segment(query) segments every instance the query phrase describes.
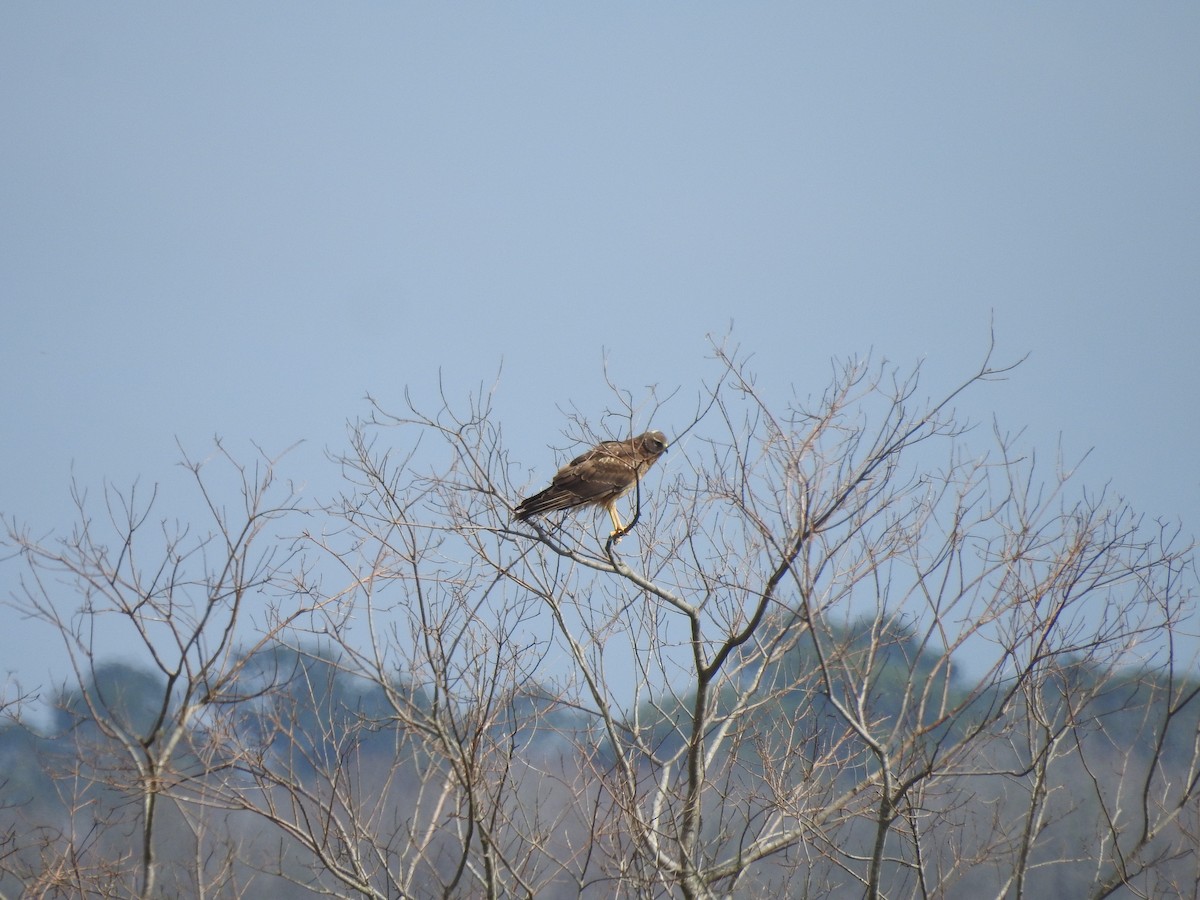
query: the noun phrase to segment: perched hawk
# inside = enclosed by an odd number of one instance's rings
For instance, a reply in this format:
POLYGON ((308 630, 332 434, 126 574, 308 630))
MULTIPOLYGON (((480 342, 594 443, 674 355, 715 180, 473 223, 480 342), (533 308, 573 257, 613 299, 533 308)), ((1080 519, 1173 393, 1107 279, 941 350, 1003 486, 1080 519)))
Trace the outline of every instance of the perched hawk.
POLYGON ((557 472, 548 488, 523 500, 515 510, 515 517, 523 521, 533 515, 591 505, 603 505, 607 510, 614 526, 613 537, 624 531, 615 507, 615 501, 633 489, 640 479, 667 449, 667 441, 663 432, 651 431, 624 441, 604 441, 566 464, 557 472))

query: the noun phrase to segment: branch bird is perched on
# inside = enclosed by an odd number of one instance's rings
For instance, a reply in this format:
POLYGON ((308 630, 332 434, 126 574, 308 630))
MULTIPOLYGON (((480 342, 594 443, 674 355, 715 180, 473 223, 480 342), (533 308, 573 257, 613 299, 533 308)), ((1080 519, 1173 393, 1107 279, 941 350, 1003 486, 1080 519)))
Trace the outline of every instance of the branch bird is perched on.
POLYGON ((602 442, 560 468, 548 488, 521 501, 515 511, 516 519, 525 520, 534 515, 589 505, 603 505, 610 515, 614 528, 611 538, 622 535, 624 530, 615 507, 616 500, 631 491, 667 448, 667 439, 661 431, 650 431, 627 440, 602 442))

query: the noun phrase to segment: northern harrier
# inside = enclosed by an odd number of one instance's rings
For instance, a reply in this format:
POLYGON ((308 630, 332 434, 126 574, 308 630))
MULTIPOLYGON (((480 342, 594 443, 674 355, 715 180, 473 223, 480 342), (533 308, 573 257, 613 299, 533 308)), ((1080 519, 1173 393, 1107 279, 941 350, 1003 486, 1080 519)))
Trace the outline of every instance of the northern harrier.
POLYGON ((523 500, 515 510, 516 519, 525 520, 533 515, 591 505, 602 505, 609 512, 614 528, 613 537, 620 535, 624 530, 615 507, 616 500, 628 493, 667 449, 667 441, 663 432, 651 431, 624 441, 604 441, 566 464, 557 472, 548 488, 523 500))

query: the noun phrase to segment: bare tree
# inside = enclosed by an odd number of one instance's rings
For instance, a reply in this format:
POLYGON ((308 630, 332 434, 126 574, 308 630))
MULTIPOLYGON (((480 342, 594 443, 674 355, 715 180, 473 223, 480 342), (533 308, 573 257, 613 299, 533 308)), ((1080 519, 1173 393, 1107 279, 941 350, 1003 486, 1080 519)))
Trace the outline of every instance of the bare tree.
MULTIPOLYGON (((838 366, 823 396, 776 398, 763 391, 736 352, 715 348, 715 381, 684 407, 683 395, 636 397, 614 386, 614 405, 597 423, 572 416, 562 451, 656 427, 673 435, 671 451, 629 497, 631 530, 619 541, 589 512, 514 521, 515 504, 557 461, 539 459, 537 472, 513 461, 484 391, 461 414, 444 398, 432 414, 414 403, 394 414, 376 403, 340 457, 346 491, 310 517, 321 524, 275 546, 279 556, 242 563, 249 540, 225 540, 221 566, 207 566, 188 588, 223 600, 219 620, 189 613, 134 570, 106 553, 55 554, 14 532, 35 573, 56 566, 83 585, 83 615, 65 614, 40 582, 24 601, 72 640, 80 686, 94 680, 95 664, 81 627, 109 608, 123 615, 169 685, 149 729, 123 722, 110 701, 86 699, 86 717, 131 760, 142 797, 170 798, 196 840, 229 847, 220 866, 195 864, 211 884, 232 885, 241 869, 306 892, 379 897, 715 896, 1032 897, 1054 886, 1071 896, 1176 896, 1197 890, 1200 689, 1185 638, 1194 624, 1195 573, 1189 544, 1114 498, 1081 490, 1061 463, 1049 473, 1005 431, 970 428, 954 407, 972 386, 1006 376, 989 351, 978 369, 939 397, 924 398, 918 372, 865 361, 838 366), (243 614, 245 587, 261 584, 280 590, 277 610, 252 622, 243 614)), ((266 505, 254 479, 243 483, 248 522, 263 523, 291 503, 266 505)), ((144 848, 153 846, 153 801, 140 816, 144 848)), ((143 520, 122 514, 119 531, 136 534, 143 520)), ((220 535, 241 535, 212 505, 220 535)), ((143 851, 141 885, 153 887, 153 867, 143 851)))
POLYGON ((75 732, 76 752, 60 775, 69 825, 43 837, 42 869, 30 883, 40 883, 55 872, 72 873, 67 884, 80 892, 128 895, 134 883, 138 897, 159 896, 158 822, 163 801, 187 794, 189 782, 200 776, 190 744, 194 726, 235 681, 242 662, 238 644, 245 630, 257 645, 270 644, 287 624, 312 608, 294 586, 293 552, 267 526, 296 509, 294 492, 276 483, 274 461, 264 458, 250 468, 237 463, 218 443, 217 454, 234 475, 236 506, 230 510, 210 488, 203 463, 183 457, 210 519, 210 529, 198 534, 166 517, 155 519, 155 499, 105 488, 102 519, 97 520, 84 490, 73 489, 79 519, 73 532, 55 543, 41 543, 15 523, 9 523, 8 542, 28 563, 15 604, 27 614, 50 623, 63 639, 78 689, 59 721, 75 732), (113 671, 98 655, 99 632, 115 619, 126 656, 150 668, 133 697, 129 680, 105 676, 113 671), (112 842, 96 840, 105 831, 125 833, 132 827, 139 836, 137 852, 113 851, 112 842), (104 877, 77 874, 92 867, 104 877))
MULTIPOLYGON (((1051 803, 1103 724, 1096 705, 1131 679, 1143 684, 1141 734, 1186 730, 1195 693, 1171 639, 1191 607, 1190 550, 1103 497, 1071 499, 1067 472, 1043 486, 1033 460, 1016 457, 1012 440, 997 432, 992 453, 969 452, 951 404, 970 386, 1005 374, 990 361, 942 399, 917 403, 917 381, 885 366, 847 365, 818 403, 773 410, 736 359, 718 351, 721 378, 683 428, 675 478, 636 493, 636 547, 607 542, 584 517, 515 526, 510 513, 522 491, 488 408, 375 416, 357 429, 346 464, 362 488, 341 507, 359 548, 372 548, 355 577, 361 608, 369 611, 370 652, 346 646, 365 676, 381 682, 401 669, 438 700, 419 712, 488 723, 469 733, 414 716, 412 700, 392 696, 398 722, 434 738, 430 754, 448 766, 446 784, 471 824, 457 850, 490 892, 532 891, 511 860, 544 851, 545 836, 519 827, 521 809, 507 809, 501 792, 480 798, 479 783, 505 784, 519 761, 510 754, 482 780, 462 755, 502 722, 494 698, 514 696, 554 672, 553 705, 576 714, 557 727, 580 771, 541 773, 561 793, 578 836, 559 818, 552 823, 576 854, 551 853, 561 879, 579 888, 700 897, 776 881, 853 884, 868 897, 915 890, 929 897, 982 878, 997 895, 1022 896, 1033 873, 1074 866, 1074 856, 1057 848, 1049 821, 1077 821, 1051 803), (998 819, 972 799, 981 784, 1001 791, 1007 813, 998 819), (440 466, 420 471, 411 463, 421 440, 446 449, 440 466), (969 819, 974 837, 945 851, 947 831, 969 819), (519 848, 504 863, 492 854, 501 831, 519 848)), ((1091 890, 1099 897, 1186 846, 1176 821, 1195 797, 1195 761, 1185 760, 1168 807, 1143 811, 1145 835, 1135 841, 1116 815, 1107 815, 1091 890)), ((626 434, 640 430, 630 398, 619 396, 626 434)), ((586 445, 601 436, 576 419, 576 435, 586 445)), ((1161 753, 1150 753, 1146 778, 1162 768, 1161 753)), ((1102 779, 1094 778, 1095 803, 1106 807, 1102 779)))

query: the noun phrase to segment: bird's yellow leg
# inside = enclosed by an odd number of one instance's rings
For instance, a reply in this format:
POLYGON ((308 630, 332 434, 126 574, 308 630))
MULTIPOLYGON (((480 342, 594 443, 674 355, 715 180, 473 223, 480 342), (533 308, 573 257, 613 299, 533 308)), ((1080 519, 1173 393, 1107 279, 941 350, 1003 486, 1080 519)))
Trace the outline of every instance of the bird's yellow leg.
POLYGON ((624 528, 620 520, 616 509, 615 502, 607 504, 607 506, 614 528, 611 537, 617 536, 623 532, 624 528))

